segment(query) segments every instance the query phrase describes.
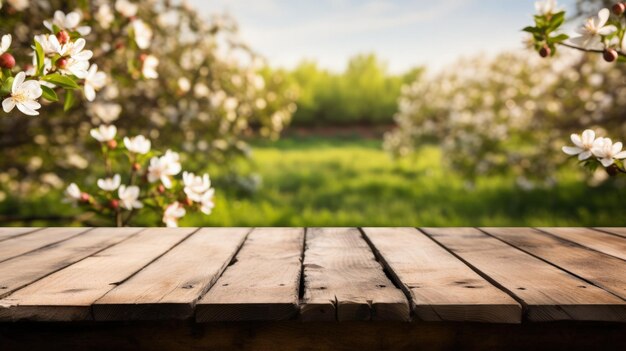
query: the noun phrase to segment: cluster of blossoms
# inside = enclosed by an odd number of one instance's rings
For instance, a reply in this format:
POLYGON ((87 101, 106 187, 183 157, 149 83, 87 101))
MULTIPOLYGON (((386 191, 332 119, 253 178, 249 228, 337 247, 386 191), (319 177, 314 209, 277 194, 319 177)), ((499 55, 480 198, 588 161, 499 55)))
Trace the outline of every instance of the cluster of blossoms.
POLYGON ((97 65, 89 63, 94 53, 90 50, 85 50, 86 40, 82 37, 90 33, 91 28, 87 26, 80 26, 81 20, 81 14, 77 12, 64 13, 60 11, 56 11, 53 19, 43 23, 49 33, 35 35, 32 47, 32 63, 18 65, 14 56, 9 52, 12 41, 12 34, 6 34, 1 37, 0 52, 0 67, 2 71, 0 75, 0 95, 3 99, 2 106, 5 113, 11 112, 15 107, 24 114, 32 116, 39 115, 40 104, 39 98, 52 102, 59 101, 58 93, 65 90, 64 107, 66 111, 75 103, 75 91, 82 86, 86 100, 94 101, 96 91, 104 87, 107 77, 105 73, 98 71, 97 65), (16 68, 20 69, 14 76, 13 73, 16 68))
POLYGON ((623 18, 626 11, 626 3, 622 2, 616 3, 611 9, 603 8, 594 16, 587 18, 583 24, 576 30, 577 36, 571 38, 567 35, 559 32, 565 18, 565 11, 559 9, 556 0, 545 0, 535 4, 537 12, 535 16, 535 26, 530 26, 522 29, 532 35, 533 45, 542 57, 554 56, 559 45, 583 51, 601 53, 607 62, 626 61, 626 23, 623 18))
POLYGON ((86 192, 73 183, 68 186, 65 192, 68 200, 100 215, 114 219, 116 226, 128 226, 136 213, 145 209, 151 209, 159 213, 163 224, 169 227, 178 227, 178 221, 186 215, 188 211, 199 211, 207 215, 211 214, 214 206, 214 191, 208 174, 199 175, 189 172, 182 173, 182 181, 174 178, 182 172, 179 153, 168 150, 159 156, 151 149, 152 145, 150 140, 141 135, 123 138, 124 147, 120 148, 116 139, 117 129, 114 125, 103 125, 91 130, 89 134, 101 144, 105 161, 106 178, 98 179, 96 183, 98 190, 86 192))
POLYGON ((622 142, 618 142, 614 143, 610 138, 596 137, 596 132, 589 129, 584 131, 581 135, 575 134, 571 134, 571 140, 575 146, 564 146, 562 149, 565 154, 572 156, 577 156, 578 160, 582 162, 587 166, 594 169, 598 163, 604 167, 610 175, 616 175, 620 173, 626 173, 623 160, 626 159, 626 151, 622 151, 623 146, 622 142))

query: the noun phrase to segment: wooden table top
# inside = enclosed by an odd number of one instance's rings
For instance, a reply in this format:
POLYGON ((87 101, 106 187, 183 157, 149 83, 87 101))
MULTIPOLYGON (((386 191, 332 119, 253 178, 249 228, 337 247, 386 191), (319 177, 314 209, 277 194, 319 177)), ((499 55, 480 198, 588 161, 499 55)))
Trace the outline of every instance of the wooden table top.
POLYGON ((626 228, 171 228, 0 228, 0 322, 19 321, 146 321, 191 319, 197 322, 254 321, 394 321, 529 323, 549 321, 587 321, 626 322, 626 228))

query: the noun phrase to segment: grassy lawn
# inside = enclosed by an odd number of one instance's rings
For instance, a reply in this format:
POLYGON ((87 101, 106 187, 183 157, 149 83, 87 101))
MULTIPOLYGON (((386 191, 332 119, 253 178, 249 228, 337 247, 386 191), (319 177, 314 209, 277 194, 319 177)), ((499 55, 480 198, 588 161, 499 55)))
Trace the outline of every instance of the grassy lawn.
POLYGON ((195 217, 187 221, 188 225, 234 226, 518 226, 611 226, 626 225, 624 210, 626 198, 623 192, 609 186, 590 188, 574 177, 562 177, 558 185, 551 189, 524 191, 517 188, 511 177, 493 177, 481 179, 472 190, 468 189, 463 178, 443 169, 440 154, 436 148, 426 148, 410 160, 394 161, 383 151, 378 141, 357 139, 324 139, 312 138, 285 139, 275 143, 257 144, 254 155, 256 170, 263 176, 263 186, 260 191, 248 197, 238 197, 233 194, 221 194, 213 215, 209 218, 195 217))
MULTIPOLYGON (((246 195, 234 190, 225 190, 217 178, 217 205, 212 216, 192 215, 180 224, 190 226, 488 226, 626 226, 624 211, 626 200, 625 191, 609 186, 589 188, 577 177, 561 177, 557 186, 551 189, 524 191, 517 188, 512 177, 498 177, 482 178, 472 190, 467 187, 463 178, 443 168, 439 151, 435 148, 424 148, 416 157, 398 162, 391 159, 376 140, 301 137, 285 139, 274 143, 256 143, 254 150, 254 164, 251 169, 263 177, 263 184, 258 192, 246 195)), ((7 201, 0 203, 0 214, 41 215, 44 209, 52 209, 42 214, 67 215, 75 211, 68 205, 59 205, 60 199, 55 195, 22 203, 7 201)), ((67 225, 72 223, 53 221, 35 221, 11 225, 67 225)))

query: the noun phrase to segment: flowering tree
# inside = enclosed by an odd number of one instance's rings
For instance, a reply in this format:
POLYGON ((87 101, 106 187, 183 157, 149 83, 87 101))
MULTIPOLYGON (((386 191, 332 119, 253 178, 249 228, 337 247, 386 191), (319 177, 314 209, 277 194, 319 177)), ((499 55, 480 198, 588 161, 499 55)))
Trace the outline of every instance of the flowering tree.
MULTIPOLYGON (((626 62, 626 23, 623 18, 626 11, 626 3, 621 2, 613 4, 612 11, 607 8, 600 9, 596 16, 589 17, 577 31, 578 36, 571 38, 569 43, 564 41, 570 38, 564 34, 553 34, 558 33, 565 17, 565 11, 558 10, 556 0, 548 0, 535 4, 538 12, 535 16, 535 26, 527 27, 523 30, 531 33, 535 48, 539 50, 539 54, 543 57, 554 55, 557 45, 586 52, 602 54, 603 59, 608 62, 626 62)), ((626 158, 626 151, 622 151, 623 145, 620 141, 615 143, 609 138, 597 138, 594 130, 585 130, 582 135, 572 134, 571 139, 575 146, 566 146, 561 149, 568 155, 576 156, 585 166, 594 169, 599 165, 603 166, 610 175, 626 174, 626 170, 622 160, 626 158)))
MULTIPOLYGON (((184 3, 161 0, 138 2, 126 0, 16 0, 4 2, 0 10, 0 34, 11 34, 10 54, 14 61, 12 72, 2 72, 3 90, 0 97, 10 100, 3 104, 8 115, 0 117, 0 146, 4 153, 0 161, 0 190, 13 195, 25 194, 63 187, 63 179, 71 179, 77 169, 86 169, 99 159, 99 149, 86 142, 93 126, 115 124, 119 136, 143 135, 151 139, 155 147, 165 149, 175 146, 193 167, 200 168, 209 163, 232 169, 232 160, 250 155, 245 138, 256 135, 276 139, 296 108, 289 86, 281 76, 266 69, 264 62, 239 37, 236 23, 228 16, 216 16, 209 20, 201 18, 197 11, 184 3), (36 118, 23 115, 33 110, 40 113, 36 118), (10 89, 16 84, 15 93, 10 89)), ((3 39, 2 50, 5 54, 8 39, 3 39)))
MULTIPOLYGON (((626 125, 622 112, 626 106, 626 89, 623 84, 624 67, 605 62, 600 55, 586 55, 578 50, 562 51, 551 60, 544 60, 538 55, 528 52, 503 53, 491 58, 480 57, 460 60, 437 75, 427 76, 404 88, 399 103, 399 112, 396 116, 397 129, 386 135, 385 146, 396 154, 404 156, 426 142, 438 143, 442 147, 445 161, 454 169, 461 172, 471 180, 485 174, 500 173, 511 173, 517 177, 519 185, 526 187, 542 184, 554 184, 556 171, 565 164, 563 156, 554 152, 570 139, 570 134, 591 128, 603 135, 607 130, 626 131, 626 125)), ((538 42, 534 33, 527 44, 545 57, 546 40, 550 40, 549 55, 556 54, 558 46, 573 45, 560 32, 551 30, 538 42)), ((544 13, 551 7, 540 2, 538 6, 540 24, 553 23, 560 24, 565 15, 555 11, 549 20, 544 13)), ((593 172, 593 182, 606 179, 606 172, 593 172)))
POLYGON ((92 129, 90 135, 100 143, 104 160, 106 177, 97 180, 97 190, 93 186, 90 192, 82 191, 74 182, 65 189, 68 200, 98 215, 111 218, 113 223, 118 226, 128 226, 137 212, 150 209, 158 213, 162 219, 162 223, 169 227, 176 227, 180 218, 184 217, 188 210, 198 210, 207 215, 212 212, 214 191, 208 174, 198 176, 189 172, 182 172, 182 182, 171 179, 180 173, 182 168, 179 154, 170 150, 160 155, 151 150, 151 141, 141 135, 123 139, 123 148, 119 147, 116 138, 117 130, 115 126, 102 126, 92 129))

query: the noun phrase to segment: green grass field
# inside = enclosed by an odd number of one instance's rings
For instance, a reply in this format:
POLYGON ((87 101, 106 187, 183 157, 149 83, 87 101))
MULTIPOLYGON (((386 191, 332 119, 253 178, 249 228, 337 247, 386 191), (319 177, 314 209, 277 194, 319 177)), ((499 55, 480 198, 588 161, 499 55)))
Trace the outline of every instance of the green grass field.
MULTIPOLYGON (((626 222, 624 211, 626 200, 625 192, 610 186, 590 188, 574 176, 561 177, 557 186, 551 189, 524 191, 517 188, 512 177, 497 177, 481 178, 473 189, 469 189, 462 177, 445 169, 441 164, 441 155, 436 148, 426 148, 413 158, 395 162, 381 148, 380 142, 374 140, 307 137, 309 138, 289 138, 273 143, 256 143, 254 150, 254 164, 251 169, 263 177, 263 184, 258 192, 247 194, 231 189, 227 190, 216 176, 217 197, 216 209, 211 216, 195 215, 187 217, 180 225, 193 226, 551 226, 625 226, 626 222)), ((6 201, 0 205, 0 213, 27 216, 42 214, 42 209, 52 209, 46 215, 68 215, 77 212, 67 205, 59 206, 60 200, 56 195, 23 203, 6 201)), ((80 224, 55 221, 34 221, 10 224, 15 225, 57 225, 80 224)))
POLYGON ((436 148, 426 148, 413 158, 395 162, 381 148, 380 142, 373 140, 351 139, 292 138, 273 143, 257 144, 254 153, 256 169, 263 177, 263 186, 260 191, 248 197, 238 197, 233 194, 220 194, 215 212, 207 219, 198 216, 188 221, 188 225, 235 226, 484 226, 599 226, 626 225, 625 206, 626 196, 609 186, 590 189, 577 177, 562 177, 558 185, 551 189, 524 191, 517 188, 510 177, 498 177, 482 178, 471 191, 463 178, 444 169, 441 164, 441 156, 436 148))

